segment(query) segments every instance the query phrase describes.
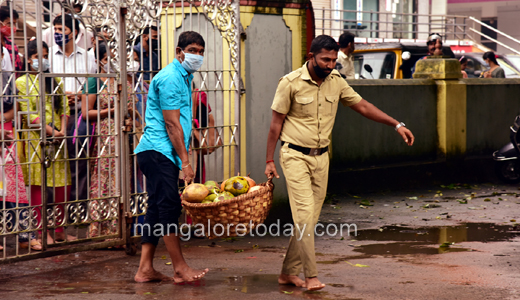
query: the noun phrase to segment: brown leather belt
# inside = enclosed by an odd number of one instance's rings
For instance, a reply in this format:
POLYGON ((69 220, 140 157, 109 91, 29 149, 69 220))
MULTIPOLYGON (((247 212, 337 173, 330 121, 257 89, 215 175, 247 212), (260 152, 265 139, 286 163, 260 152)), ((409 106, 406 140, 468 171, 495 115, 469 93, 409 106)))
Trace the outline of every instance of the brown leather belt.
MULTIPOLYGON (((323 148, 311 148, 303 147, 289 143, 288 142, 288 147, 295 150, 300 152, 306 155, 313 156, 321 155, 322 154, 328 151, 328 146, 327 146, 323 148)), ((282 141, 282 146, 286 143, 282 141)))

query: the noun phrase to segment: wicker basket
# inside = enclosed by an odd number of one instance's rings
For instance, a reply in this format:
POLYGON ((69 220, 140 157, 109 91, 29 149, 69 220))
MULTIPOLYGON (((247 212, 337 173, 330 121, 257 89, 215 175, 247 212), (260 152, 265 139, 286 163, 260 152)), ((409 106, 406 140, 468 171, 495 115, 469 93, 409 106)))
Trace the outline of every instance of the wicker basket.
POLYGON ((263 187, 256 191, 244 194, 233 198, 233 199, 221 201, 213 203, 192 203, 182 200, 183 207, 191 218, 196 229, 200 228, 200 223, 204 228, 204 233, 209 239, 234 236, 243 236, 258 225, 264 222, 272 205, 274 185, 271 177, 266 183, 257 184, 263 187))

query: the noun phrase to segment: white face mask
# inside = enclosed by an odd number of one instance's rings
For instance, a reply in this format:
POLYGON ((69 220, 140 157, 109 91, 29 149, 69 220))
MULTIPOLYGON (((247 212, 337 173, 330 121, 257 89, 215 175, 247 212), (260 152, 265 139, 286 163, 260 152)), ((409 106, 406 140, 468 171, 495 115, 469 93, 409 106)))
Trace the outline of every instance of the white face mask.
POLYGON ((111 68, 109 63, 107 61, 107 63, 103 65, 103 68, 106 73, 114 72, 113 71, 111 68))
POLYGON ((127 66, 127 74, 130 75, 135 75, 140 69, 140 63, 136 61, 130 61, 127 66))

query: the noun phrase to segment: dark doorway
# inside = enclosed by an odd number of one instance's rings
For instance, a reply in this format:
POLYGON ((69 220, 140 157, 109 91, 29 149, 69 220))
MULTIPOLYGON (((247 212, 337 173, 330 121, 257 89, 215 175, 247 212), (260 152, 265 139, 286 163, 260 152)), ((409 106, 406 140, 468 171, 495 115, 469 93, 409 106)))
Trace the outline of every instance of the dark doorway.
MULTIPOLYGON (((494 42, 486 38, 482 37, 481 38, 481 43, 485 46, 495 51, 497 50, 497 44, 494 42)), ((496 40, 497 38, 497 33, 494 31, 484 26, 481 27, 481 32, 486 35, 496 40)), ((497 27, 497 17, 493 18, 482 19, 482 22, 496 29, 497 27)))

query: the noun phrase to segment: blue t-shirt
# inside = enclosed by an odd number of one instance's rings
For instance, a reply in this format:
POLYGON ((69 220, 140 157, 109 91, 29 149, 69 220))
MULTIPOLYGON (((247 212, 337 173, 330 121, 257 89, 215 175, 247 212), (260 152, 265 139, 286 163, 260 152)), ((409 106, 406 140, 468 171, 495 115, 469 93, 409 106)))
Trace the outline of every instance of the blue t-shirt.
POLYGON ((143 137, 134 152, 135 154, 149 150, 153 150, 163 154, 167 157, 180 169, 182 168, 182 162, 175 150, 168 135, 163 114, 163 110, 180 110, 180 123, 183 129, 184 141, 187 152, 189 147, 192 127, 192 115, 191 82, 194 77, 185 70, 176 58, 174 61, 161 70, 156 76, 154 76, 149 89, 145 117, 146 124, 143 137))

